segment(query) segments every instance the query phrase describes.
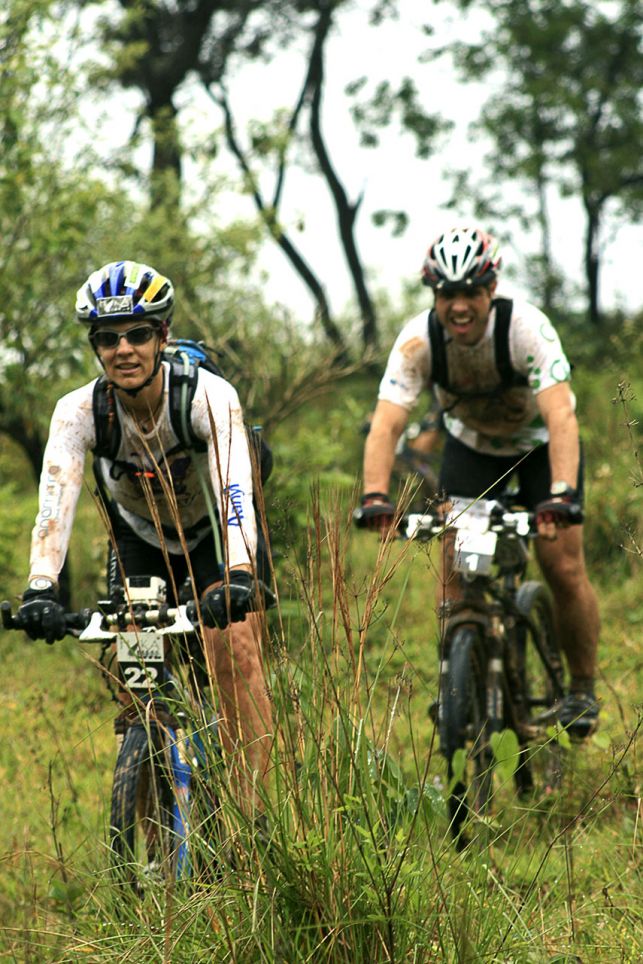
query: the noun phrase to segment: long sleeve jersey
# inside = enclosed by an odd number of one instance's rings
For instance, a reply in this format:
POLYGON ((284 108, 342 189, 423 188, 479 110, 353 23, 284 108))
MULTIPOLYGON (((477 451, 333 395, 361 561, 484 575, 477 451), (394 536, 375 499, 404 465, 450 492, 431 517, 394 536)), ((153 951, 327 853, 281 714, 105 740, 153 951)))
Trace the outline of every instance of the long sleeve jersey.
MULTIPOLYGON (((116 413, 121 429, 120 447, 115 460, 100 458, 98 468, 104 485, 119 515, 140 538, 157 547, 163 543, 171 554, 182 552, 176 521, 178 515, 188 549, 193 548, 212 528, 195 463, 199 459, 202 476, 209 478, 223 534, 227 564, 231 567, 250 563, 256 551, 257 536, 253 497, 252 469, 242 410, 236 390, 224 379, 200 368, 191 411, 191 426, 197 437, 207 442, 207 452, 200 453, 183 448, 172 427, 169 413, 167 365, 164 361, 164 394, 154 429, 146 435, 116 397, 116 413)), ((39 490, 39 508, 31 541, 30 578, 44 576, 57 581, 68 549, 78 498, 83 481, 85 457, 97 444, 92 403, 95 380, 62 397, 55 406, 45 452, 39 490)))

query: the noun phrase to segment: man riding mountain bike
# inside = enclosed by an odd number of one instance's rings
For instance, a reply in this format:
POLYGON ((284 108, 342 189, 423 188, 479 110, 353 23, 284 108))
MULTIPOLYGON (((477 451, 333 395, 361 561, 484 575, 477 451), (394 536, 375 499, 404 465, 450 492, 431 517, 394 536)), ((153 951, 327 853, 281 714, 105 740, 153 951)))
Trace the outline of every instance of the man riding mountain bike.
POLYGON ((249 813, 262 807, 254 786, 266 779, 273 723, 261 656, 261 610, 274 601, 257 560, 258 533, 253 500, 253 470, 242 410, 235 389, 223 378, 199 367, 189 411, 183 414, 202 450, 189 447, 178 437, 171 418, 170 363, 164 356, 175 303, 173 283, 150 266, 130 261, 113 262, 92 273, 77 293, 76 312, 105 375, 62 397, 55 406, 45 453, 39 491, 39 509, 32 537, 29 579, 19 614, 30 637, 53 641, 65 635, 64 609, 58 601, 57 582, 67 553, 87 452, 94 451, 96 476, 109 523, 111 546, 108 567, 108 593, 112 597, 132 575, 163 577, 176 605, 178 592, 188 576, 192 583, 204 627, 203 636, 207 666, 219 697, 219 731, 241 807, 249 813), (97 443, 108 432, 116 443, 107 455, 97 443), (208 512, 207 481, 215 498, 216 516, 208 512), (104 405, 96 407, 99 391, 104 405))
MULTIPOLYGON (((553 597, 557 630, 569 669, 569 688, 559 714, 560 722, 576 740, 586 738, 597 726, 599 709, 594 690, 599 629, 598 604, 586 572, 583 548, 583 464, 574 396, 570 387, 570 367, 550 320, 533 305, 496 296, 497 276, 501 263, 496 239, 475 227, 463 227, 445 232, 429 247, 422 269, 422 282, 434 291, 434 310, 411 319, 398 335, 388 359, 364 452, 364 492, 359 524, 386 534, 396 512, 388 493, 397 443, 423 388, 433 389, 442 410, 446 432, 438 489, 446 501, 450 495, 493 498, 502 492, 510 475, 515 474, 520 484, 520 503, 536 513, 539 538, 535 541, 538 560, 553 597)), ((441 591, 443 601, 459 599, 458 582, 449 574, 446 562, 441 591)))

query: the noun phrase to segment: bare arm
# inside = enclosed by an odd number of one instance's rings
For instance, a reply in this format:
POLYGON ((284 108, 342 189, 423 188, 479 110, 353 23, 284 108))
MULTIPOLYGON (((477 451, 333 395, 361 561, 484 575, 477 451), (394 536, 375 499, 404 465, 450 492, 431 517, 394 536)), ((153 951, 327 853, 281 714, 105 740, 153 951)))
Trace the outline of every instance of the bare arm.
MULTIPOLYGON (((537 403, 549 433, 549 454, 551 482, 564 482, 572 488, 577 489, 580 452, 578 423, 573 408, 571 391, 567 382, 562 382, 544 390, 537 395, 537 403)), ((558 537, 556 521, 539 521, 538 532, 541 537, 554 542, 558 537)))
POLYGON ((536 396, 538 406, 549 433, 549 453, 551 481, 563 481, 573 488, 577 488, 580 453, 578 422, 573 408, 572 395, 568 382, 562 382, 544 390, 536 396))
POLYGON ((395 458, 396 445, 408 421, 408 413, 406 409, 391 402, 380 400, 376 405, 365 447, 363 472, 365 493, 376 492, 386 494, 389 490, 391 474, 395 458))

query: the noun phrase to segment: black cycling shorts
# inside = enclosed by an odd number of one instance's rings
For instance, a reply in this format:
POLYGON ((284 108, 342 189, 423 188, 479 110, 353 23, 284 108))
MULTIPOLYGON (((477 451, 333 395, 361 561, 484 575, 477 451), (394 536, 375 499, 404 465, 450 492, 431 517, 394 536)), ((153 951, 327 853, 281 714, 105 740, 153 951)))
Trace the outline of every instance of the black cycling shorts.
MULTIPOLYGON (((121 519, 112 516, 112 520, 116 549, 111 544, 108 551, 107 574, 107 587, 110 598, 117 588, 122 586, 122 574, 127 578, 134 576, 158 576, 166 581, 168 602, 173 605, 193 599, 195 595, 191 587, 190 567, 194 579, 196 595, 200 598, 207 587, 223 579, 223 568, 218 564, 214 540, 210 534, 205 537, 189 552, 190 568, 184 553, 176 554, 167 553, 143 540, 121 519)), ((256 566, 258 578, 268 583, 270 578, 268 553, 262 529, 257 519, 258 541, 256 566)))
MULTIPOLYGON (((524 456, 497 456, 477 452, 447 433, 443 451, 438 490, 445 496, 461 496, 471 498, 496 498, 511 487, 513 492, 516 482, 519 487, 514 498, 516 503, 532 511, 539 502, 548 500, 552 481, 550 471, 548 445, 543 443, 524 456)), ((579 504, 583 505, 583 458, 582 447, 577 488, 579 504)))

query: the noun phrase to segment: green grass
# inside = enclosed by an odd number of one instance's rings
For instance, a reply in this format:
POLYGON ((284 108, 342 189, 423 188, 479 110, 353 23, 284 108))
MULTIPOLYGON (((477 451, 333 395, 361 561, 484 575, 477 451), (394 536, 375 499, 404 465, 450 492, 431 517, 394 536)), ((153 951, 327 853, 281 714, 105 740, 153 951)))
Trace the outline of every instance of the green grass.
MULTIPOLYGON (((0 933, 5 955, 16 960, 256 961, 486 961, 639 960, 641 940, 637 741, 624 750, 637 721, 636 704, 641 695, 628 674, 609 682, 613 689, 597 739, 570 754, 565 784, 553 800, 520 803, 509 789, 501 790, 491 823, 493 845, 457 856, 450 845, 439 786, 446 779, 425 708, 436 693, 435 624, 432 597, 433 564, 430 552, 396 544, 381 559, 378 541, 335 524, 332 513, 312 541, 303 568, 293 566, 284 637, 274 616, 271 682, 280 725, 271 803, 272 847, 268 855, 256 845, 230 805, 228 816, 243 841, 235 870, 188 889, 163 885, 140 901, 116 893, 107 872, 106 809, 114 750, 110 718, 115 714, 94 666, 71 639, 52 648, 11 639, 3 648, 9 711, 1 764, 6 790, 2 833, 3 871, 0 886, 0 933)), ((620 623, 612 617, 606 647, 616 650, 620 623)))

